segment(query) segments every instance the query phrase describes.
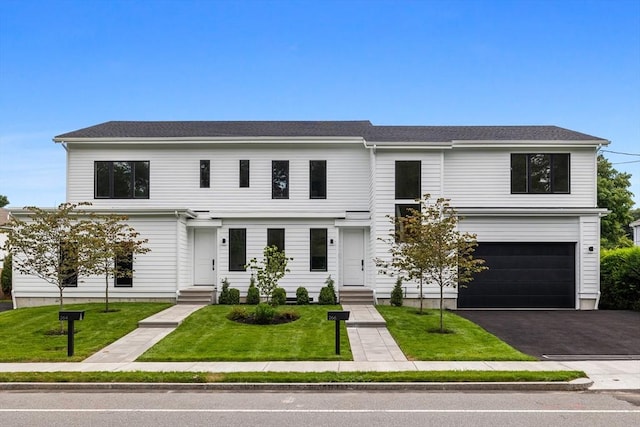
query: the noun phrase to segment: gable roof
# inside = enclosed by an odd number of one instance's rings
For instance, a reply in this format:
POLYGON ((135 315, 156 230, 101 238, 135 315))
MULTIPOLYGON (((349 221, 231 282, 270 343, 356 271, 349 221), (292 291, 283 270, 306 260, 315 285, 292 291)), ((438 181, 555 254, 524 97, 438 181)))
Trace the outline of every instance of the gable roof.
POLYGON ((144 138, 210 138, 233 137, 361 137, 368 141, 377 142, 431 142, 509 140, 572 141, 607 141, 601 138, 555 126, 382 126, 374 125, 369 121, 111 121, 55 136, 54 141, 59 142, 78 139, 83 140, 99 139, 144 138))

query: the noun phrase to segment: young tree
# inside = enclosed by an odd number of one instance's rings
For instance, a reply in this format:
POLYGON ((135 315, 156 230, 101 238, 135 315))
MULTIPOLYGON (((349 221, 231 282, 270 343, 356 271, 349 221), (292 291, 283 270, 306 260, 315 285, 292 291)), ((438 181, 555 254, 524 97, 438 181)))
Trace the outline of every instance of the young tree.
POLYGON ((601 247, 608 249, 632 246, 632 242, 627 235, 628 233, 628 225, 634 220, 630 210, 634 204, 632 197, 633 195, 629 189, 630 185, 631 174, 618 172, 603 155, 598 155, 597 162, 597 182, 598 186, 597 191, 597 198, 598 206, 609 209, 611 213, 601 219, 601 247))
POLYGON ((103 275, 105 279, 105 312, 109 312, 109 286, 110 278, 115 280, 116 276, 123 277, 132 277, 133 270, 120 268, 118 260, 129 259, 137 254, 144 254, 151 250, 144 246, 149 240, 140 238, 140 234, 131 226, 126 223, 129 217, 120 215, 111 214, 101 215, 92 213, 88 215, 91 220, 82 222, 82 231, 87 237, 86 242, 91 261, 90 273, 96 275, 103 275))
POLYGON ((64 308, 63 291, 67 286, 76 285, 79 276, 85 276, 90 273, 92 260, 86 248, 87 234, 83 232, 84 226, 83 212, 75 208, 89 203, 63 203, 56 209, 47 210, 35 207, 24 207, 28 214, 29 219, 24 221, 12 216, 7 224, 8 236, 4 248, 13 256, 13 268, 19 273, 33 275, 59 288, 60 309, 64 308))
POLYGON ((274 290, 277 288, 278 282, 286 273, 290 271, 287 267, 288 262, 293 260, 293 258, 288 258, 283 251, 279 250, 277 246, 266 246, 263 251, 263 258, 259 264, 256 258, 252 258, 247 266, 256 275, 257 281, 257 286, 260 291, 266 298, 268 303, 274 290))
POLYGON ((423 313, 423 287, 425 283, 434 283, 440 287, 440 333, 445 332, 443 321, 444 298, 443 293, 444 287, 464 286, 472 280, 474 274, 487 269, 484 265, 484 260, 474 258, 473 253, 477 245, 476 235, 457 231, 459 219, 455 211, 450 205, 448 199, 439 198, 433 203, 429 202, 430 195, 426 193, 422 199, 416 200, 420 206, 420 210, 411 210, 408 216, 389 217, 395 228, 388 238, 382 240, 389 244, 391 259, 376 259, 376 264, 383 273, 398 274, 409 280, 418 281, 420 297, 420 313, 423 313))

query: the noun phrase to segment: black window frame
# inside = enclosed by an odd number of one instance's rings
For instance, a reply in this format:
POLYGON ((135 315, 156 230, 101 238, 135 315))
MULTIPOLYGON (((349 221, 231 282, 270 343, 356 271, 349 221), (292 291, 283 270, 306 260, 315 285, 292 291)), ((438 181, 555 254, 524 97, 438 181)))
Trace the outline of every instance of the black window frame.
POLYGON ((412 209, 416 211, 420 212, 422 206, 418 203, 403 203, 395 205, 395 210, 394 214, 395 222, 395 238, 396 242, 404 242, 403 231, 403 223, 402 218, 407 218, 411 213, 412 209))
POLYGON ((150 199, 150 161, 146 160, 112 161, 104 161, 94 161, 94 199, 150 199), (117 164, 128 164, 130 177, 125 180, 121 180, 114 171, 117 164), (128 181, 128 188, 125 195, 120 194, 118 188, 118 182, 123 183, 128 181), (140 166, 145 166, 145 170, 146 174, 141 174, 140 166))
POLYGON ((510 178, 510 186, 511 194, 571 194, 571 158, 570 153, 511 153, 510 164, 511 171, 510 178), (548 165, 546 166, 547 184, 541 179, 536 179, 536 174, 540 173, 536 169, 536 162, 543 160, 548 157, 548 165))
POLYGON ((422 162, 419 160, 395 160, 395 199, 407 199, 414 200, 422 197, 421 179, 422 175, 422 162))
POLYGON ((309 160, 309 199, 327 199, 327 160, 309 160))
POLYGON ((267 246, 277 246, 278 250, 284 252, 285 250, 285 228, 267 228, 267 246))
POLYGON ((200 188, 210 188, 211 178, 210 180, 211 175, 210 160, 200 160, 200 169, 199 167, 200 175, 200 188))
POLYGON ((289 177, 289 160, 272 160, 272 172, 271 176, 272 188, 272 199, 289 199, 289 188, 290 184, 289 177), (279 184, 279 182, 284 182, 284 187, 279 184))
POLYGON ((328 230, 325 228, 310 228, 310 246, 309 257, 310 263, 309 267, 311 272, 324 272, 328 271, 328 230), (318 260, 324 260, 319 267, 317 263, 318 260), (319 253, 317 253, 317 249, 321 249, 319 253), (320 247, 315 246, 319 243, 320 247))
POLYGON ((70 287, 78 287, 78 243, 76 242, 65 240, 60 241, 59 255, 59 266, 61 278, 61 285, 63 288, 70 287), (71 258, 68 261, 67 258, 71 258))
POLYGON ((239 188, 250 188, 250 160, 239 160, 239 188))
POLYGON ((133 250, 125 243, 120 244, 114 260, 115 271, 114 278, 114 287, 133 287, 133 276, 134 268, 133 270, 134 257, 133 250), (124 274, 120 274, 121 271, 127 272, 124 274))
POLYGON ((246 271, 246 266, 247 262, 246 257, 246 228, 229 228, 229 251, 228 255, 229 271, 246 271))

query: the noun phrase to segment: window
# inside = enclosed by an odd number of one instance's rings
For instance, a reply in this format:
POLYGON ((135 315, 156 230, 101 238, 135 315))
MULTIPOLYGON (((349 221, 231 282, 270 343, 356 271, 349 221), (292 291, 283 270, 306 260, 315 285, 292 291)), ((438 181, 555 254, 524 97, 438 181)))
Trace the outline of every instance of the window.
POLYGON ((267 246, 276 246, 280 252, 285 250, 285 229, 267 229, 267 246))
POLYGON ((400 242, 404 241, 404 234, 403 219, 408 217, 412 215, 413 211, 420 211, 420 204, 396 204, 395 207, 395 231, 396 241, 400 242))
POLYGON ((62 287, 77 287, 78 279, 77 262, 78 264, 77 242, 62 241, 60 244, 59 261, 59 265, 61 277, 61 283, 62 287))
POLYGON ((311 199, 326 199, 326 161, 322 160, 313 160, 309 162, 310 168, 309 173, 310 171, 309 193, 311 199))
POLYGON ((242 188, 250 186, 250 164, 249 160, 239 160, 239 186, 242 188))
POLYGON ((128 199, 131 198, 149 199, 149 161, 96 161, 94 165, 95 173, 95 181, 94 198, 128 199))
POLYGON ((310 229, 310 271, 327 271, 327 229, 310 229))
POLYGON ((210 160, 200 160, 200 188, 210 188, 210 160))
POLYGON ((229 229, 229 271, 246 271, 246 229, 229 229))
POLYGON ((538 194, 569 193, 570 175, 570 161, 569 154, 511 154, 511 194, 538 194))
POLYGON ((133 253, 130 247, 126 244, 121 244, 118 249, 115 259, 115 265, 116 269, 115 274, 115 287, 132 287, 133 283, 133 253))
POLYGON ((421 197, 421 161, 395 161, 395 199, 410 199, 414 200, 421 197))
POLYGON ((272 161, 272 199, 289 199, 289 161, 272 161))

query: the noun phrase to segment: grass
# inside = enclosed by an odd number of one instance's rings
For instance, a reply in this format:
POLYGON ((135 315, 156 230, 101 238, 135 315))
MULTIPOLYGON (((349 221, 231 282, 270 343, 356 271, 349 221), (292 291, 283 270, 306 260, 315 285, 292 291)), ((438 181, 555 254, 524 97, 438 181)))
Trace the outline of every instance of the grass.
POLYGON ((274 325, 258 325, 244 324, 232 321, 225 317, 234 307, 222 305, 212 305, 199 310, 188 318, 174 331, 164 339, 141 356, 137 361, 247 361, 304 360, 308 361, 325 360, 352 360, 351 352, 344 322, 341 322, 341 355, 335 355, 335 322, 327 320, 327 311, 338 309, 340 306, 320 306, 316 305, 298 306, 294 308, 300 315, 300 319, 290 323, 274 325))
POLYGON ((34 372, 0 373, 0 382, 57 382, 152 383, 326 383, 349 382, 359 383, 376 382, 494 382, 569 381, 587 376, 583 371, 411 371, 389 372, 250 372, 224 373, 189 372, 34 372))
MULTIPOLYGON (((135 329, 138 321, 171 306, 167 303, 110 303, 110 307, 120 311, 104 313, 104 303, 81 304, 65 305, 66 310, 86 310, 84 320, 75 322, 75 355, 67 358, 67 335, 46 335, 51 331, 59 330, 60 324, 58 317, 59 305, 28 308, 0 312, 0 362, 41 362, 80 361, 135 329)), ((63 322, 65 330, 67 322, 63 322)))
POLYGON ((538 359, 518 351, 475 324, 451 312, 444 312, 444 327, 453 332, 448 334, 432 333, 427 331, 439 328, 439 310, 425 310, 425 315, 419 315, 416 308, 406 307, 397 307, 377 305, 377 309, 386 320, 389 331, 409 360, 434 361, 471 361, 476 360, 499 361, 529 361, 538 359))

